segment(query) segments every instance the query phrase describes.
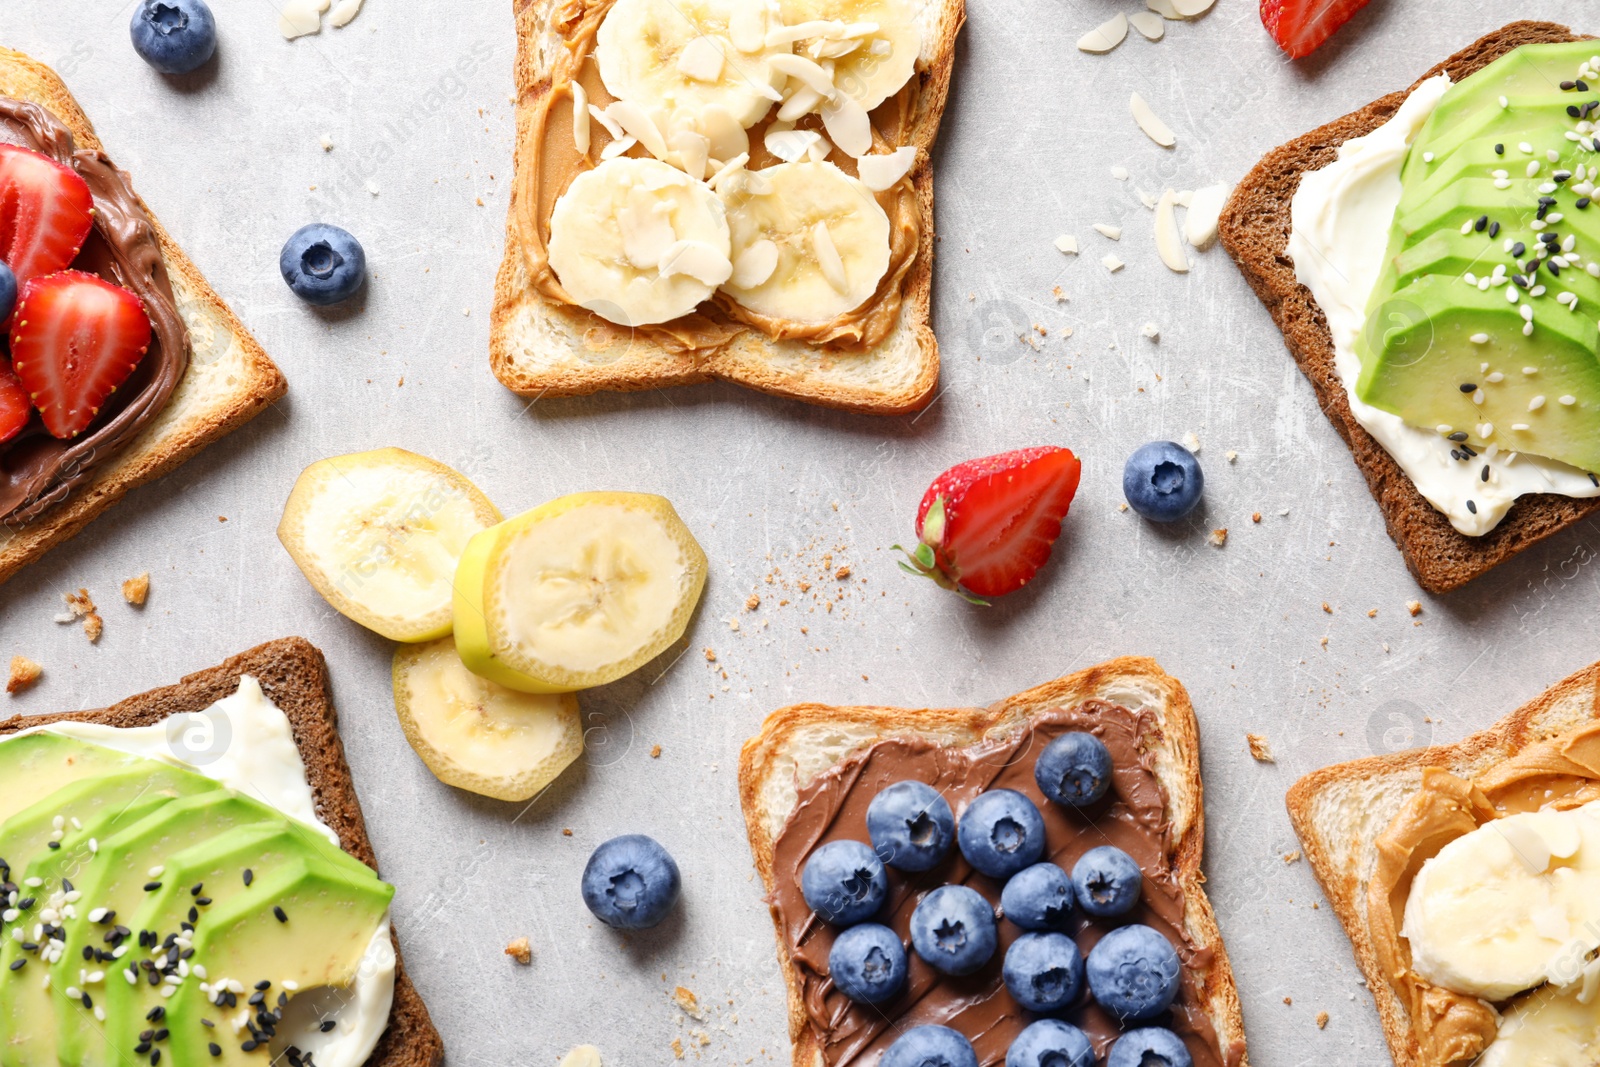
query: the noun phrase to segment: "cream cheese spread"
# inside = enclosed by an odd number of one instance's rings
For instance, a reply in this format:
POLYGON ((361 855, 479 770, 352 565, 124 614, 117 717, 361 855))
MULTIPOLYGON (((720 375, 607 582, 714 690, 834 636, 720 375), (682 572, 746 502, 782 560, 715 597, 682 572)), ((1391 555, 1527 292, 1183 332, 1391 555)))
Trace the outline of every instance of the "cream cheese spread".
POLYGON ((1367 303, 1381 275, 1391 225, 1402 194, 1400 171, 1410 144, 1452 83, 1442 73, 1418 85, 1395 115, 1372 133, 1344 142, 1334 163, 1304 176, 1291 204, 1291 231, 1286 252, 1294 262, 1297 280, 1308 288, 1325 314, 1335 347, 1335 367, 1355 418, 1395 460, 1425 498, 1465 536, 1482 536, 1496 527, 1519 496, 1531 493, 1553 493, 1576 498, 1600 497, 1600 489, 1586 472, 1553 460, 1490 448, 1482 457, 1490 468, 1490 480, 1481 480, 1482 463, 1460 464, 1451 458, 1451 442, 1435 430, 1411 426, 1393 414, 1364 403, 1354 393, 1362 367, 1354 346, 1366 324, 1367 303))
MULTIPOLYGON (((318 829, 338 846, 338 836, 316 816, 313 794, 287 717, 264 693, 255 677, 244 675, 236 692, 196 715, 172 718, 152 726, 123 728, 84 722, 58 722, 22 731, 13 736, 42 732, 66 736, 148 759, 179 764, 272 807, 287 816, 318 829)), ((287 1006, 279 1035, 313 1058, 318 1067, 362 1067, 388 1025, 395 985, 395 960, 388 914, 373 934, 350 987, 337 990, 302 990, 287 1006), (318 1024, 330 1018, 335 1028, 323 1033, 318 1024)))

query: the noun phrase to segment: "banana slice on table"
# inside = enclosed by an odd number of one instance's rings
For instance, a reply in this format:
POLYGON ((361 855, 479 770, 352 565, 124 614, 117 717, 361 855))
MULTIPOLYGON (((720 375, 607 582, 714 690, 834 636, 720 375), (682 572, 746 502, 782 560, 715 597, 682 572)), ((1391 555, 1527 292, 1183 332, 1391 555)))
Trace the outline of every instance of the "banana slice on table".
POLYGON ((888 268, 890 257, 890 221, 870 190, 829 162, 784 163, 748 173, 752 181, 728 183, 721 187, 732 235, 733 273, 722 288, 744 307, 766 316, 800 322, 825 322, 856 308, 871 297, 888 268))
POLYGON ((723 205, 709 187, 664 161, 619 156, 577 176, 556 202, 550 220, 549 262, 562 286, 575 302, 609 321, 626 327, 665 322, 689 313, 727 279, 731 271, 729 230, 723 205))
POLYGON ((773 20, 765 0, 616 0, 597 32, 595 55, 602 81, 611 95, 666 114, 698 115, 707 106, 723 106, 744 128, 756 123, 779 97, 776 90, 784 77, 770 66, 770 57, 791 52, 789 44, 768 44, 767 31, 773 20))
POLYGON ((460 555, 473 535, 501 521, 500 513, 482 492, 461 474, 433 460, 397 447, 324 459, 306 468, 292 489, 277 531, 280 540, 308 580, 336 611, 392 640, 415 642, 434 640, 452 632, 451 585, 460 555))
POLYGON ((783 26, 768 32, 769 43, 791 43, 797 54, 819 62, 832 62, 832 84, 869 112, 901 89, 913 75, 923 38, 907 0, 779 0, 783 26))
POLYGON ((393 659, 393 686, 397 714, 405 736, 427 767, 446 784, 505 801, 526 801, 558 777, 583 751, 583 733, 577 700, 572 694, 532 694, 514 691, 470 672, 461 662, 452 637, 424 644, 400 646, 393 659))
POLYGON ((456 645, 463 661, 471 671, 512 688, 533 693, 564 692, 601 685, 627 675, 663 651, 682 635, 705 583, 707 564, 702 550, 669 502, 660 496, 631 493, 580 493, 559 498, 475 536, 464 553, 455 578, 456 645))

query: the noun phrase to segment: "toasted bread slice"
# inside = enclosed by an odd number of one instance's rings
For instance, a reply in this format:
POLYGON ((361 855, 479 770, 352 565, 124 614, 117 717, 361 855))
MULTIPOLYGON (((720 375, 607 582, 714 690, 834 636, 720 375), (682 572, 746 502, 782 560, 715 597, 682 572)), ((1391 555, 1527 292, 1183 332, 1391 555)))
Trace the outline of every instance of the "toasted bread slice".
MULTIPOLYGON (((1221 241, 1282 332, 1286 346, 1313 387, 1323 411, 1349 447, 1385 517, 1387 529, 1422 588, 1442 594, 1459 587, 1517 553, 1573 525, 1600 508, 1600 499, 1581 500, 1550 494, 1522 496, 1496 528, 1479 538, 1462 535, 1425 499, 1387 451, 1355 420, 1335 368, 1335 352, 1325 317, 1308 290, 1297 282, 1293 265, 1285 253, 1291 226, 1291 202, 1303 175, 1332 163, 1345 140, 1368 134, 1393 116, 1412 89, 1406 89, 1383 97, 1268 153, 1236 188, 1220 219, 1221 241)), ((1520 45, 1579 40, 1567 26, 1545 22, 1518 21, 1488 35, 1428 70, 1411 86, 1445 71, 1457 82, 1520 45)))
MULTIPOLYGON (((255 647, 215 667, 186 676, 180 683, 134 696, 103 710, 32 716, 14 716, 0 722, 0 736, 56 721, 87 721, 119 727, 149 726, 174 715, 196 714, 236 692, 241 675, 256 677, 266 695, 287 716, 313 792, 318 816, 337 834, 344 850, 376 870, 378 866, 345 757, 330 692, 326 664, 321 652, 303 638, 284 638, 255 647)), ((407 975, 396 935, 395 993, 389 1024, 365 1067, 438 1067, 443 1061, 443 1044, 426 1007, 407 975)))
MULTIPOLYGON (((93 477, 32 522, 13 528, 0 525, 0 584, 56 545, 72 537, 134 487, 170 472, 201 450, 247 422, 284 393, 287 385, 280 371, 147 208, 191 342, 191 357, 184 375, 164 409, 125 449, 96 469, 93 477)), ((38 104, 53 113, 71 131, 79 149, 102 149, 90 122, 59 77, 50 68, 21 53, 0 47, 0 95, 38 104)))
POLYGON ((1491 727, 1457 743, 1369 758, 1323 768, 1298 780, 1287 794, 1287 807, 1307 859, 1346 931, 1377 1007, 1396 1067, 1418 1067, 1420 1060, 1409 1013, 1378 964, 1368 921, 1367 896, 1369 879, 1377 860, 1376 843, 1404 804, 1420 790, 1423 768, 1439 768, 1470 779, 1534 744, 1557 737, 1600 718, 1600 662, 1560 682, 1491 727))
MULTIPOLYGON (((906 141, 922 150, 912 173, 921 215, 920 243, 904 284, 905 296, 897 326, 880 345, 861 351, 816 347, 800 341, 775 341, 753 328, 710 356, 670 352, 644 336, 611 327, 587 311, 546 299, 530 283, 517 221, 516 199, 527 184, 514 178, 513 204, 508 214, 506 252, 496 281, 491 330, 491 369, 505 386, 531 398, 585 395, 601 390, 638 391, 724 379, 773 394, 845 410, 888 415, 920 410, 933 398, 939 375, 938 347, 929 323, 934 240, 932 149, 947 97, 957 34, 965 19, 964 0, 911 0, 924 36, 915 78, 922 79, 921 99, 906 141)), ((525 170, 533 116, 551 90, 551 65, 560 50, 552 21, 572 0, 535 0, 517 5, 518 51, 515 70, 518 124, 517 171, 525 170)))
MULTIPOLYGON (((1240 1003, 1231 966, 1203 884, 1204 811, 1196 719, 1186 690, 1151 659, 1125 657, 1034 687, 987 708, 911 709, 876 706, 795 705, 771 713, 759 734, 742 747, 739 776, 740 795, 755 863, 770 895, 778 878, 773 861, 775 844, 804 786, 821 774, 885 737, 912 736, 956 749, 1011 732, 1042 713, 1098 700, 1152 715, 1156 730, 1143 739, 1160 781, 1170 829, 1171 865, 1185 902, 1184 924, 1196 945, 1214 952, 1214 964, 1198 978, 1204 1008, 1224 1048, 1237 1047, 1241 1064, 1248 1064, 1240 1003)), ((821 1067, 824 1061, 819 1042, 808 1021, 799 972, 790 957, 779 926, 778 957, 788 991, 789 1022, 795 1067, 821 1067)))

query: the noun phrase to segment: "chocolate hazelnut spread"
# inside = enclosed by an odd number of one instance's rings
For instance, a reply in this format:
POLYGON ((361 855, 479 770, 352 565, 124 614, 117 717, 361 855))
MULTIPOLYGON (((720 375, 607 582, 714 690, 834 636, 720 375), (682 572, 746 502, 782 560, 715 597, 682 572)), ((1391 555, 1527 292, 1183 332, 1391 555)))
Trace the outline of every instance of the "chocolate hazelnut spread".
MULTIPOLYGON (((908 1028, 928 1024, 947 1025, 970 1038, 983 1067, 1002 1065, 1011 1042, 1035 1019, 1009 995, 1000 973, 1004 952, 1023 931, 1002 919, 997 954, 982 970, 961 979, 940 975, 908 949, 908 988, 894 1001, 873 1007, 855 1004, 836 990, 828 976, 828 955, 837 931, 815 917, 803 899, 799 878, 807 858, 820 844, 839 839, 869 840, 865 818, 869 803, 883 787, 910 778, 939 789, 959 816, 978 794, 997 787, 1020 791, 1038 806, 1046 823, 1046 858, 1068 870, 1090 848, 1109 843, 1129 852, 1146 875, 1140 904, 1123 919, 1092 920, 1075 909, 1073 935, 1085 955, 1107 931, 1130 921, 1152 926, 1175 946, 1184 965, 1180 993, 1169 1012, 1146 1025, 1166 1025, 1182 1037, 1197 1067, 1233 1067, 1243 1061, 1243 1047, 1223 1048, 1205 1007, 1205 981, 1215 953, 1196 944, 1187 930, 1184 895, 1172 868, 1174 847, 1162 787, 1141 740, 1158 731, 1152 715, 1093 700, 1077 707, 1047 712, 1019 730, 966 749, 954 749, 920 737, 886 738, 835 766, 799 790, 797 803, 775 843, 772 868, 779 874, 770 900, 788 953, 802 977, 805 1013, 828 1067, 875 1064, 887 1047, 908 1028), (1114 759, 1113 783, 1106 797, 1088 809, 1069 809, 1045 800, 1034 779, 1034 756, 1056 737, 1068 731, 1090 731, 1106 744, 1114 759)), ((889 896, 879 918, 909 944, 909 918, 924 894, 944 884, 968 884, 998 907, 1003 883, 975 872, 955 849, 935 870, 920 875, 891 870, 889 896)), ((1082 1028, 1102 1057, 1122 1030, 1113 1016, 1092 1002, 1086 991, 1079 1003, 1058 1016, 1082 1028)))
MULTIPOLYGON (((580 172, 592 168, 611 138, 599 123, 593 124, 588 154, 578 154, 572 132, 572 82, 582 85, 590 104, 603 109, 614 101, 602 82, 593 54, 595 36, 612 0, 569 0, 552 15, 551 28, 559 37, 561 51, 553 61, 550 75, 533 90, 536 99, 528 107, 531 118, 518 132, 526 157, 519 159, 513 210, 532 284, 543 295, 594 319, 598 327, 626 331, 578 307, 565 292, 549 263, 547 249, 553 205, 580 172)), ((849 312, 823 322, 795 322, 756 314, 720 292, 694 312, 669 322, 635 327, 669 351, 708 355, 732 342, 744 330, 752 327, 775 339, 793 339, 845 348, 871 348, 889 337, 899 321, 905 285, 921 239, 921 204, 909 176, 887 190, 873 195, 890 219, 890 264, 871 299, 849 312)), ((906 85, 871 112, 874 146, 881 151, 905 144, 921 101, 921 75, 914 74, 906 85)), ((764 149, 764 132, 774 118, 771 114, 749 129, 749 168, 754 170, 781 162, 764 149)), ((835 148, 828 160, 853 177, 857 174, 854 160, 835 148)), ((800 121, 799 128, 823 130, 814 114, 800 121)), ((647 156, 637 145, 628 155, 647 156)))
POLYGON ((115 167, 102 151, 76 148, 71 130, 38 104, 0 97, 0 141, 33 149, 77 170, 93 194, 96 222, 73 266, 131 290, 142 302, 154 328, 150 346, 137 368, 106 402, 92 426, 72 440, 60 440, 47 433, 36 416, 18 437, 0 445, 0 526, 16 528, 27 524, 64 499, 128 443, 162 410, 185 371, 189 357, 189 336, 179 312, 154 229, 126 174, 115 167))
POLYGON ((1497 1038, 1499 1022, 1495 1009, 1477 997, 1433 985, 1412 970, 1411 950, 1400 934, 1409 891, 1419 869, 1448 844, 1498 817, 1540 810, 1567 810, 1600 799, 1600 722, 1550 740, 1537 743, 1470 780, 1436 767, 1423 769, 1421 789, 1405 803, 1375 844, 1378 856, 1368 887, 1368 923, 1378 964, 1408 1012, 1423 1067, 1473 1062, 1497 1038))

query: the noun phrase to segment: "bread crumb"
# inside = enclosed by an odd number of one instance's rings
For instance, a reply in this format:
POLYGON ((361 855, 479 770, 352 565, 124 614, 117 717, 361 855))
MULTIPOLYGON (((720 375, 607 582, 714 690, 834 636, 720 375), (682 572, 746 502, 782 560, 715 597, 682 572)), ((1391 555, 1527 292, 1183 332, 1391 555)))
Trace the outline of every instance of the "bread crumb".
MULTIPOLYGON (((1051 293, 1052 297, 1058 302, 1066 302, 1068 299, 1063 289, 1058 285, 1052 288, 1051 293)), ((1068 334, 1070 337, 1070 330, 1068 334)))
POLYGON ((1291 997, 1285 996, 1283 999, 1283 1003, 1286 1005, 1292 1005, 1293 1002, 1291 997))
POLYGON ((6 687, 7 693, 14 694, 30 687, 40 678, 43 672, 41 665, 21 655, 14 655, 11 660, 9 677, 6 687))
POLYGON ((1200 454, 1202 447, 1201 443, 1196 434, 1192 432, 1186 432, 1183 436, 1180 443, 1189 451, 1193 454, 1200 454))
POLYGON ((1328 1011, 1319 1011, 1315 1018, 1316 1024, 1319 1030, 1325 1029, 1329 1021, 1330 1017, 1328 1011))
POLYGON ((752 593, 747 599, 745 603, 745 609, 748 611, 754 611, 759 608, 761 601, 759 595, 752 593))
POLYGON ((662 746, 659 744, 654 744, 650 752, 650 757, 653 759, 659 759, 662 753, 662 746))
POLYGON ((1378 608, 1373 608, 1375 609, 1370 609, 1366 616, 1369 618, 1373 618, 1377 617, 1378 613, 1378 608))
POLYGON ((1254 512, 1252 515, 1252 523, 1259 524, 1262 520, 1262 514, 1259 512, 1254 512))
POLYGON ((1220 548, 1225 546, 1228 536, 1228 528, 1216 528, 1208 536, 1208 542, 1214 546, 1220 548))
POLYGON ((717 658, 716 654, 713 648, 707 646, 704 650, 704 655, 706 662, 711 663, 716 662, 717 658))
POLYGON ((529 940, 525 937, 519 937, 508 944, 503 951, 505 955, 509 956, 519 965, 530 965, 532 961, 532 953, 529 940))
POLYGON ((122 594, 126 602, 135 606, 142 606, 146 603, 150 586, 150 577, 147 571, 140 575, 122 582, 122 594))
POLYGON ((1300 860, 1302 855, 1300 850, 1297 849, 1283 855, 1282 859, 1285 864, 1291 864, 1300 860))
POLYGON ((711 1042, 711 1038, 708 1032, 702 1029, 697 1028, 690 1031, 690 1035, 699 1046, 703 1047, 708 1046, 711 1042))
POLYGON ((1406 609, 1412 617, 1419 616, 1422 612, 1423 608, 1420 601, 1413 600, 1406 603, 1406 609))
POLYGON ((563 836, 568 837, 573 837, 573 830, 570 828, 563 828, 561 832, 563 836))
POLYGON ((675 1037, 671 1041, 670 1046, 676 1059, 682 1059, 684 1056, 684 1050, 680 1039, 675 1037))
POLYGON ((1260 763, 1271 763, 1275 762, 1267 739, 1264 735, 1251 733, 1246 735, 1247 744, 1251 757, 1260 763))
POLYGON ((559 1067, 601 1067, 601 1059, 599 1051, 594 1045, 580 1045, 572 1049, 562 1060, 559 1067))
POLYGON ((729 619, 729 629, 736 632, 740 630, 740 621, 736 618, 729 619))
POLYGON ((58 621, 70 622, 82 618, 84 633, 91 643, 97 643, 103 632, 103 620, 99 615, 95 605, 86 588, 80 588, 77 593, 63 594, 70 614, 64 617, 58 617, 58 621))
POLYGON ((1119 512, 1125 512, 1129 509, 1129 505, 1124 502, 1118 504, 1118 508, 1119 512))
POLYGON ((852 573, 852 568, 847 564, 838 568, 834 576, 838 580, 843 581, 848 579, 852 573))
POLYGON ((1320 645, 1325 648, 1329 645, 1329 638, 1325 636, 1320 639, 1320 645))
POLYGON ((1333 609, 1328 602, 1322 602, 1321 607, 1324 612, 1329 615, 1333 614, 1333 609))
POLYGON ((704 1013, 696 995, 690 990, 680 984, 674 990, 672 995, 679 1008, 692 1017, 698 1020, 704 1018, 704 1013))

